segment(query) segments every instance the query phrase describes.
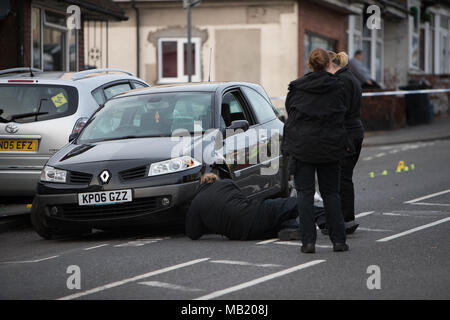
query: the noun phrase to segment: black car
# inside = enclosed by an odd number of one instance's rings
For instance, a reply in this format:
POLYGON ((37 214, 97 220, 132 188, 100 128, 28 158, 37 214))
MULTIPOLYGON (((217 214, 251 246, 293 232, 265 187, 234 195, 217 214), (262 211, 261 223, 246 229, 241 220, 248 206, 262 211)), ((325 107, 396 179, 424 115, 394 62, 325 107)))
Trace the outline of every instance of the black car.
POLYGON ((201 83, 199 84, 164 86, 133 90, 119 95, 110 100, 92 116, 79 135, 70 138, 71 142, 50 158, 43 171, 37 186, 37 193, 32 205, 31 218, 34 227, 38 234, 47 239, 59 234, 86 231, 93 228, 104 229, 133 225, 153 224, 183 219, 188 204, 195 194, 201 175, 206 172, 216 172, 223 178, 232 178, 248 196, 264 198, 290 194, 286 161, 280 153, 280 141, 284 123, 278 119, 268 96, 261 86, 249 83, 201 83))

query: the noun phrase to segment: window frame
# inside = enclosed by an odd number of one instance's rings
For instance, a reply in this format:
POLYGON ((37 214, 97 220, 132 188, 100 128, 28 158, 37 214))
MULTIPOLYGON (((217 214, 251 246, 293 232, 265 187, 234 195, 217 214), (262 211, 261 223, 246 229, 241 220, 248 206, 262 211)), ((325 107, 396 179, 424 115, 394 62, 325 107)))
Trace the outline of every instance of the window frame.
POLYGON ((231 93, 234 95, 234 93, 238 94, 235 96, 238 101, 243 109, 244 116, 248 119, 246 119, 249 123, 249 128, 256 126, 260 124, 254 114, 252 109, 247 101, 245 96, 238 86, 233 88, 230 88, 222 92, 219 107, 219 111, 220 119, 222 116, 222 108, 223 98, 226 94, 231 93))
MULTIPOLYGON (((158 39, 157 51, 158 71, 158 76, 157 83, 160 84, 181 83, 188 82, 188 76, 184 74, 184 44, 187 43, 187 38, 181 37, 164 37, 158 39), (162 46, 162 42, 177 42, 177 77, 162 77, 163 65, 162 46)), ((201 37, 191 37, 191 43, 195 44, 196 48, 195 55, 195 74, 192 75, 192 82, 200 82, 202 78, 201 75, 201 37)))
POLYGON ((377 30, 377 29, 370 30, 370 36, 364 36, 363 28, 365 28, 364 23, 363 14, 359 15, 349 15, 347 35, 348 35, 348 41, 347 47, 349 56, 353 57, 356 50, 363 48, 362 44, 364 40, 370 43, 370 53, 369 70, 371 78, 376 80, 377 82, 382 83, 384 82, 384 34, 382 31, 384 22, 381 17, 381 29, 377 30), (377 58, 376 51, 378 43, 381 47, 380 66, 380 79, 377 79, 376 58, 377 58), (355 25, 357 16, 361 18, 360 21, 360 26, 359 30, 356 30, 355 25), (359 48, 355 48, 354 43, 355 37, 359 37, 359 48))
MULTIPOLYGON (((68 29, 66 25, 63 26, 46 21, 46 12, 61 15, 65 17, 65 21, 67 22, 67 14, 68 13, 49 8, 45 6, 33 3, 31 6, 31 12, 34 8, 39 10, 40 42, 40 69, 44 71, 44 61, 43 57, 44 45, 44 28, 49 28, 55 30, 61 31, 63 35, 65 48, 64 46, 63 60, 64 58, 62 70, 54 70, 56 71, 71 72, 75 72, 79 71, 79 31, 76 29, 74 29, 75 33, 75 43, 76 47, 75 54, 75 58, 76 70, 70 70, 70 34, 72 30, 68 29)), ((34 49, 33 44, 33 37, 31 34, 30 41, 31 43, 30 66, 34 67, 33 54, 34 49)), ((32 25, 33 14, 30 14, 30 25, 32 29, 33 23, 32 25)))
MULTIPOLYGON (((326 42, 333 43, 333 46, 332 51, 336 51, 337 42, 339 42, 337 40, 323 35, 318 33, 307 30, 305 30, 303 40, 304 51, 306 48, 305 40, 305 36, 308 37, 308 41, 310 45, 311 43, 311 38, 314 37, 320 38, 326 41, 326 42)), ((303 64, 304 62, 304 74, 310 72, 309 68, 307 66, 308 57, 305 54, 303 64)), ((310 53, 312 51, 310 46, 306 51, 310 53)))
POLYGON ((263 124, 271 121, 277 118, 277 116, 273 108, 274 108, 273 104, 269 101, 259 92, 253 88, 252 88, 248 86, 242 86, 241 89, 242 92, 244 97, 247 101, 247 103, 250 107, 258 120, 258 124, 263 124), (270 107, 270 109, 273 113, 273 117, 269 119, 259 119, 257 109, 250 100, 250 99, 245 91, 245 89, 251 90, 261 97, 270 107))
POLYGON ((125 79, 121 80, 117 80, 106 83, 91 90, 91 95, 96 102, 98 105, 98 103, 94 96, 94 92, 98 90, 100 90, 101 94, 104 100, 102 105, 99 104, 99 108, 100 107, 113 97, 107 99, 104 90, 109 87, 119 84, 127 83, 130 85, 131 89, 132 90, 137 88, 134 87, 134 83, 138 83, 143 85, 147 88, 149 87, 146 83, 132 79, 125 79))

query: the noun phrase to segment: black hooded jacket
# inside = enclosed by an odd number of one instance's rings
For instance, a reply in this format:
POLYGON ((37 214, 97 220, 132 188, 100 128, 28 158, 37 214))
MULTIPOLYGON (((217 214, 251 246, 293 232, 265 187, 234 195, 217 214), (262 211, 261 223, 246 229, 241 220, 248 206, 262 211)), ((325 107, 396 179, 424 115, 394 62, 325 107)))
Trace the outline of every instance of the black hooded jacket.
POLYGON ((194 240, 198 239, 205 234, 220 234, 225 236, 232 240, 246 240, 255 219, 260 209, 261 201, 255 200, 249 200, 232 180, 226 179, 212 183, 200 185, 197 193, 190 206, 186 216, 185 231, 187 236, 194 240))
POLYGON ((342 81, 344 86, 344 90, 346 95, 345 99, 346 101, 347 111, 345 115, 345 127, 348 133, 352 138, 357 139, 362 139, 364 136, 364 128, 362 122, 360 118, 361 114, 362 102, 362 90, 359 82, 350 70, 348 66, 346 66, 335 73, 342 81))
POLYGON ((290 83, 289 90, 286 100, 286 108, 288 115, 284 130, 283 151, 297 160, 309 163, 325 163, 338 161, 350 153, 346 149, 354 150, 350 141, 344 126, 344 117, 346 111, 344 85, 340 78, 327 72, 312 72, 290 83))

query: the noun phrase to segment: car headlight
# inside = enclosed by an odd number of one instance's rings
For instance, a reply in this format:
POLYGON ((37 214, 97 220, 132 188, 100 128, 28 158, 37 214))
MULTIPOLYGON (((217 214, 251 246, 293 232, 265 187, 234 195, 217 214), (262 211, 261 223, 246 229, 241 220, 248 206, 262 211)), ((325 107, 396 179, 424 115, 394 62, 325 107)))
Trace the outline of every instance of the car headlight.
POLYGON ((196 167, 201 165, 201 163, 189 156, 182 156, 184 157, 175 158, 168 160, 151 164, 148 176, 153 176, 172 173, 177 172, 196 167))
POLYGON ((49 166, 45 166, 41 173, 41 177, 40 180, 46 182, 50 182, 65 183, 66 179, 67 171, 53 168, 49 166))

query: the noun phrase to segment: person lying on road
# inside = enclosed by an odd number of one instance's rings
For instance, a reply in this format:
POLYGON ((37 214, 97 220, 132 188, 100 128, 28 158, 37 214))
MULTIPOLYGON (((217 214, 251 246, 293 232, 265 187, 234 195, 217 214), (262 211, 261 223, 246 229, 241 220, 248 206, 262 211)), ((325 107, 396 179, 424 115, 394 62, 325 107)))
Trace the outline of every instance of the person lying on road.
MULTIPOLYGON (((187 236, 193 240, 197 240, 204 234, 221 234, 232 240, 253 240, 273 238, 277 236, 282 240, 300 240, 297 218, 298 214, 297 199, 293 197, 262 200, 248 199, 234 182, 229 179, 220 180, 218 176, 213 173, 208 173, 202 176, 198 191, 191 204, 186 217, 185 231, 187 236)), ((325 218, 323 208, 316 207, 316 221, 319 226, 325 226, 325 218)))

